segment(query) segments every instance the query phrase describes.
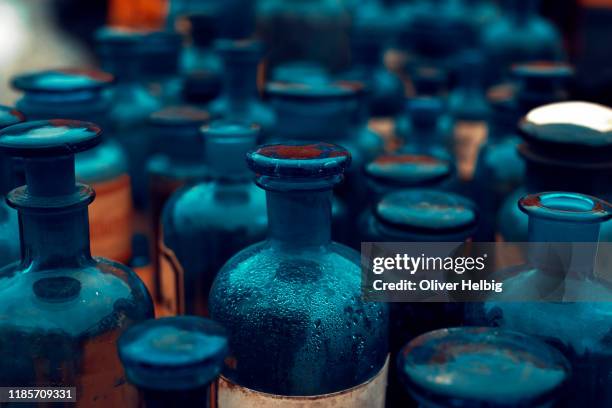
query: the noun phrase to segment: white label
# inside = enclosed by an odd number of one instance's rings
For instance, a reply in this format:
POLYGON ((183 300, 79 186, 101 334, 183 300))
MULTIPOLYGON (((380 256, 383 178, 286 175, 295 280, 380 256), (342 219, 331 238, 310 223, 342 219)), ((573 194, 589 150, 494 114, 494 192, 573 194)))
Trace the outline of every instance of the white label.
POLYGON ((330 408, 383 408, 385 404, 385 398, 389 358, 388 356, 385 364, 378 374, 365 383, 349 389, 334 393, 312 396, 286 396, 269 394, 249 389, 236 384, 224 377, 220 376, 218 387, 218 408, 330 408))

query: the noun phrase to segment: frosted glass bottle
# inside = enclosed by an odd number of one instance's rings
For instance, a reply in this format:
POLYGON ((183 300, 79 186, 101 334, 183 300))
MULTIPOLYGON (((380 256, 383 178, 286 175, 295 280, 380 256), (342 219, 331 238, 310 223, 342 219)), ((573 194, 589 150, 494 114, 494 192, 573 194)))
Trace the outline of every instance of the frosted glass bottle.
POLYGON ((23 158, 27 184, 10 192, 7 202, 19 212, 21 252, 21 261, 0 269, 0 296, 3 300, 0 306, 0 384, 18 387, 76 387, 76 407, 134 406, 138 403, 136 391, 125 382, 124 372, 118 357, 115 342, 123 331, 137 322, 153 317, 153 307, 147 290, 133 271, 118 263, 102 258, 91 258, 87 207, 96 195, 91 187, 75 182, 74 155, 99 144, 102 130, 92 123, 58 119, 37 121, 11 126, 0 131, 0 149, 12 156, 23 158))
POLYGON ((328 143, 288 142, 281 144, 264 145, 249 153, 246 160, 257 177, 257 184, 266 190, 268 209, 268 239, 245 249, 229 260, 216 277, 210 295, 209 306, 212 318, 223 324, 229 332, 230 345, 236 364, 226 368, 219 384, 220 406, 231 407, 257 406, 314 407, 324 403, 340 406, 350 406, 357 400, 367 407, 380 408, 384 406, 386 378, 388 308, 385 303, 363 302, 361 295, 359 254, 353 250, 331 241, 331 188, 342 179, 342 173, 350 161, 350 154, 344 149, 328 143))
POLYGON ((207 126, 202 133, 204 139, 207 180, 185 187, 173 195, 164 208, 162 219, 162 233, 159 256, 162 304, 170 313, 208 315, 208 296, 214 277, 229 258, 242 249, 265 238, 267 223, 265 193, 252 182, 252 176, 245 163, 245 154, 256 146, 259 130, 258 126, 235 122, 219 121, 207 126))

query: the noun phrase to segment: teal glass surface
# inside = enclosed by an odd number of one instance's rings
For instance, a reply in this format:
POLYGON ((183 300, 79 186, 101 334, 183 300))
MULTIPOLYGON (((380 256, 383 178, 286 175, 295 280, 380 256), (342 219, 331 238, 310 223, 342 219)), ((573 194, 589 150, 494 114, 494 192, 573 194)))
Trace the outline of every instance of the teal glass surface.
POLYGON ((503 0, 500 17, 486 27, 482 37, 482 46, 488 61, 488 72, 487 77, 489 83, 495 83, 508 78, 509 71, 513 64, 534 61, 547 60, 560 60, 564 58, 564 53, 561 35, 552 23, 538 15, 540 0, 503 0))
POLYGON ((257 184, 266 190, 268 213, 268 239, 236 254, 219 272, 211 289, 209 305, 212 318, 222 323, 228 329, 231 350, 236 360, 236 366, 226 368, 224 376, 243 387, 278 395, 318 395, 344 390, 363 383, 376 375, 384 365, 387 354, 388 307, 385 303, 363 302, 361 295, 360 261, 358 252, 331 241, 331 188, 340 181, 351 157, 345 149, 326 143, 288 142, 261 146, 247 155, 249 168, 257 175, 257 184))
MULTIPOLYGON (((152 256, 156 276, 158 276, 159 269, 158 244, 161 236, 160 231, 160 219, 165 204, 173 192, 187 184, 201 180, 206 177, 206 168, 204 164, 204 149, 203 140, 200 134, 200 127, 209 121, 210 116, 207 111, 189 106, 175 106, 165 108, 152 114, 149 119, 151 136, 154 143, 154 154, 147 162, 147 172, 150 206, 150 221, 153 232, 154 250, 152 256)), ((160 284, 159 279, 156 283, 155 297, 158 302, 160 294, 160 284)))
POLYGON ((91 123, 59 119, 36 121, 12 126, 0 131, 0 148, 6 154, 23 158, 27 184, 10 192, 7 200, 19 213, 21 252, 21 261, 0 269, 0 295, 3 300, 0 309, 0 384, 22 387, 76 387, 77 407, 90 407, 99 399, 112 406, 126 406, 137 402, 135 391, 125 383, 124 374, 115 347, 115 342, 123 331, 135 323, 153 317, 153 309, 150 297, 143 284, 131 270, 121 264, 102 258, 91 258, 89 243, 89 227, 87 206, 93 201, 95 194, 90 187, 75 182, 74 155, 100 143, 101 129, 91 123))
MULTIPOLYGON (((395 191, 384 195, 367 215, 362 226, 362 241, 367 242, 464 242, 472 237, 478 224, 479 213, 474 203, 467 199, 455 194, 438 190, 423 188, 414 188, 395 191)), ((395 359, 401 347, 416 336, 431 330, 463 324, 464 307, 459 303, 390 303, 390 320, 389 343, 392 359, 395 359)), ((388 399, 392 406, 403 406, 408 403, 406 398, 398 381, 399 375, 394 366, 391 366, 388 388, 388 399)))
MULTIPOLYGON (((186 314, 208 315, 208 296, 214 278, 219 270, 232 255, 248 246, 265 239, 267 223, 265 193, 252 182, 252 175, 246 166, 245 154, 255 147, 259 133, 258 127, 236 122, 214 122, 203 130, 208 181, 189 186, 179 191, 171 197, 164 209, 162 218, 163 246, 172 252, 180 266, 172 271, 176 275, 181 274, 183 305, 186 314)), ((170 298, 177 298, 176 294, 170 294, 170 298)))
MULTIPOLYGON (((541 108, 547 112, 547 123, 538 124, 534 123, 530 124, 529 115, 521 122, 522 134, 524 142, 518 149, 520 156, 525 162, 526 170, 525 185, 518 188, 504 201, 498 215, 499 234, 505 241, 518 242, 527 240, 527 216, 519 210, 516 204, 522 195, 541 191, 556 190, 577 192, 594 196, 607 200, 611 198, 609 183, 612 166, 608 157, 611 145, 606 132, 595 130, 599 126, 597 116, 589 116, 589 111, 603 112, 604 117, 612 117, 610 110, 599 105, 574 105, 568 101, 568 105, 560 103, 541 108), (587 123, 581 126, 572 126, 572 121, 580 117, 585 118, 587 123), (592 145, 593 139, 599 142, 592 145), (588 120, 596 120, 589 124, 588 120)), ((612 240, 612 223, 607 223, 602 226, 602 240, 607 242, 612 240)))
POLYGON ((367 109, 367 104, 364 104, 367 90, 361 83, 348 81, 339 81, 326 83, 291 83, 273 82, 268 84, 267 91, 276 115, 276 121, 270 139, 275 141, 290 140, 311 140, 315 134, 320 140, 341 145, 350 151, 352 159, 351 165, 347 172, 346 184, 338 189, 337 194, 347 205, 348 214, 356 216, 362 211, 365 203, 365 186, 361 179, 363 165, 383 152, 384 145, 382 138, 367 128, 364 113, 367 109))
POLYGON ((226 331, 218 324, 210 320, 191 316, 183 316, 150 320, 132 327, 121 336, 118 342, 118 351, 126 372, 127 380, 140 389, 145 408, 201 407, 208 408, 216 405, 210 405, 210 388, 223 368, 224 360, 229 354, 226 331))
POLYGON ((117 29, 106 27, 96 32, 97 53, 100 58, 101 67, 107 72, 113 74, 116 79, 112 92, 112 100, 108 122, 112 132, 127 154, 129 163, 129 173, 132 184, 132 195, 135 207, 140 210, 146 208, 147 194, 145 164, 151 149, 151 143, 146 126, 149 115, 162 107, 160 102, 150 93, 141 77, 143 66, 141 49, 146 33, 142 32, 117 29))
POLYGON ((215 42, 215 50, 223 60, 222 94, 210 104, 209 109, 214 117, 229 120, 243 121, 260 125, 264 133, 269 131, 273 123, 274 118, 271 109, 259 98, 258 83, 258 67, 263 55, 263 44, 256 40, 229 40, 225 39, 215 42))
MULTIPOLYGON (((11 158, 0 153, 0 268, 10 263, 19 259, 20 253, 20 247, 17 238, 19 230, 17 213, 6 204, 5 196, 12 187, 15 181, 13 176, 14 166, 11 158)), ((12 108, 4 106, 0 106, 0 130, 4 128, 25 121, 24 115, 12 108)))
POLYGON ((401 374, 406 389, 421 408, 454 407, 527 408, 548 407, 563 399, 563 388, 571 374, 568 362, 558 350, 536 339, 516 332, 480 327, 450 328, 433 331, 416 338, 405 346, 397 361, 398 370, 401 374))
MULTIPOLYGON (((542 62, 515 65, 512 70, 514 84, 495 87, 488 93, 493 112, 488 141, 480 151, 474 179, 474 193, 477 200, 483 203, 483 217, 482 229, 479 233, 479 240, 493 240, 495 232, 505 228, 505 222, 498 226, 497 215, 506 200, 515 200, 509 204, 514 209, 518 197, 509 198, 510 194, 523 185, 525 178, 525 165, 517 148, 521 142, 518 125, 521 118, 534 108, 568 98, 568 84, 573 73, 573 69, 565 63, 542 62)), ((547 186, 541 186, 541 189, 532 192, 548 190, 547 186)), ((526 239, 525 233, 517 242, 526 239)), ((523 214, 516 210, 520 218, 523 214)))
MULTIPOLYGON (((509 299, 517 299, 527 291, 543 299, 562 299, 570 293, 610 293, 609 282, 594 271, 596 247, 591 254, 567 247, 563 254, 576 265, 557 272, 572 274, 564 285, 559 285, 559 277, 537 266, 547 260, 540 262, 537 257, 551 256, 557 242, 598 243, 601 222, 607 222, 612 216, 610 204, 593 197, 577 193, 551 192, 525 196, 519 200, 519 208, 529 216, 529 242, 551 243, 550 251, 533 251, 530 265, 520 268, 515 268, 506 275, 503 293, 488 299, 474 315, 477 324, 493 325, 540 337, 561 350, 571 363, 574 373, 570 382, 566 400, 567 406, 585 405, 595 407, 605 407, 612 404, 611 381, 609 375, 612 353, 609 338, 610 326, 608 321, 611 311, 610 302, 572 302, 568 301, 516 302, 503 301, 505 296, 509 299)), ((499 275, 504 276, 505 272, 500 270, 499 275)))

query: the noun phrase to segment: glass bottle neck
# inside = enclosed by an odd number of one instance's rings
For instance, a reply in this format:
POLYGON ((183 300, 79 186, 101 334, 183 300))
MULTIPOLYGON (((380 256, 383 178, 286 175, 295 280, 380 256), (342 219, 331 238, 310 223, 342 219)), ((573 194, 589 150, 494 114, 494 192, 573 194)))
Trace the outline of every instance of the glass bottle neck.
POLYGON ((196 407, 207 408, 212 406, 210 399, 209 385, 199 388, 187 390, 167 391, 169 390, 151 390, 141 389, 141 393, 144 404, 144 408, 168 408, 191 407, 196 407))
POLYGON ((258 91, 257 86, 257 69, 258 65, 257 61, 242 61, 238 62, 231 62, 224 65, 223 85, 223 90, 225 96, 233 109, 244 107, 252 100, 256 97, 258 91))
POLYGON ((21 211, 19 215, 21 232, 22 263, 31 271, 80 266, 91 260, 89 234, 89 224, 87 206, 76 210, 41 213, 37 213, 21 211))
POLYGON ((332 190, 322 191, 297 191, 285 192, 267 191, 267 201, 269 241, 287 248, 321 247, 331 243, 331 210, 332 190))

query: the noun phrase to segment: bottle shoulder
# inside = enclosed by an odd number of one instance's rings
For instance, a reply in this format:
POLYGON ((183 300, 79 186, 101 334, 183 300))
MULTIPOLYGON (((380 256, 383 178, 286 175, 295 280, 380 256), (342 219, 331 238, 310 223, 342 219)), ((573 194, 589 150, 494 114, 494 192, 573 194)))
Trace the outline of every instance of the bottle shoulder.
POLYGON ((265 229, 267 224, 267 214, 265 192, 252 183, 244 183, 229 185, 212 181, 193 185, 180 189, 170 199, 164 209, 162 220, 164 227, 164 232, 176 232, 197 231, 215 229, 229 230, 244 229, 265 229))
POLYGON ((97 257, 95 261, 78 268, 62 268, 39 271, 25 271, 19 262, 0 269, 0 295, 4 300, 0 306, 0 326, 17 324, 24 330, 60 330, 70 335, 77 335, 87 332, 102 332, 123 326, 129 322, 144 320, 153 317, 152 301, 146 289, 135 273, 128 268, 115 262, 97 257))

